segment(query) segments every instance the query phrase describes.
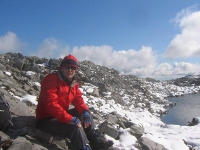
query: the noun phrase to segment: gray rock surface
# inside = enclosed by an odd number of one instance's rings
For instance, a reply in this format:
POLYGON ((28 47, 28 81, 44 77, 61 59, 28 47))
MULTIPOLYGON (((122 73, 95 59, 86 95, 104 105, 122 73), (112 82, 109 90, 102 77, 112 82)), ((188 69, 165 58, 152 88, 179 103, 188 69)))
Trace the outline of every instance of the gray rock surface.
MULTIPOLYGON (((40 83, 43 78, 49 73, 55 71, 59 66, 61 59, 52 59, 40 58, 33 56, 24 56, 19 53, 8 53, 4 54, 0 54, 0 93, 3 93, 8 101, 13 117, 14 129, 18 132, 8 133, 4 133, 0 131, 0 137, 1 147, 6 147, 6 141, 8 150, 44 150, 48 149, 57 150, 65 150, 70 149, 70 145, 68 139, 62 139, 41 131, 34 128, 35 118, 35 105, 30 103, 25 100, 23 102, 18 99, 28 94, 38 97, 39 96, 40 88, 36 83, 40 83), (27 71, 31 71, 35 74, 27 74, 27 71)), ((79 69, 77 76, 82 79, 81 85, 88 84, 96 86, 95 90, 91 93, 86 93, 96 97, 104 97, 107 101, 114 99, 115 103, 118 103, 128 108, 129 103, 133 103, 136 108, 139 107, 149 109, 150 112, 155 113, 151 108, 151 102, 162 104, 167 108, 170 104, 164 99, 160 99, 150 92, 148 86, 145 87, 145 81, 158 83, 161 82, 148 78, 144 81, 137 77, 132 75, 120 75, 118 71, 102 66, 96 65, 89 61, 78 62, 79 69), (123 90, 125 94, 130 95, 128 103, 121 98, 124 96, 119 93, 123 90), (106 92, 112 92, 110 97, 107 96, 106 92), (139 104, 143 102, 143 106, 139 104)), ((95 123, 98 124, 99 131, 112 137, 117 140, 120 134, 120 127, 124 129, 130 128, 130 133, 135 136, 138 140, 136 147, 139 149, 143 148, 149 150, 164 149, 163 146, 146 138, 141 138, 145 130, 142 126, 135 125, 127 119, 121 116, 116 112, 112 112, 109 114, 104 114, 94 108, 90 108, 92 112, 95 123)), ((180 84, 184 82, 184 80, 181 79, 169 82, 172 83, 180 84)), ((193 83, 191 77, 188 84, 199 84, 199 80, 195 79, 193 83)), ((112 150, 120 150, 116 146, 109 149, 112 150)), ((96 105, 104 105, 100 101, 96 105)), ((158 112, 160 115, 164 112, 158 112)))

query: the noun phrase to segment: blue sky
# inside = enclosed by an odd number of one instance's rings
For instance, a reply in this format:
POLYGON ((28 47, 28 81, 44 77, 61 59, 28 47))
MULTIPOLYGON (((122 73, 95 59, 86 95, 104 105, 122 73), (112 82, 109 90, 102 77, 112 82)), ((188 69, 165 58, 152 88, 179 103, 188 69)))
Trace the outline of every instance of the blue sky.
POLYGON ((138 0, 98 0, 94 1, 90 0, 41 0, 0 0, 0 53, 15 52, 19 52, 27 56, 32 55, 49 58, 61 58, 70 53, 75 55, 79 61, 90 60, 96 64, 106 66, 110 68, 114 68, 122 73, 136 75, 142 77, 151 77, 159 80, 180 77, 190 74, 200 74, 200 17, 199 0, 172 0, 164 1, 156 0, 152 1, 138 0))

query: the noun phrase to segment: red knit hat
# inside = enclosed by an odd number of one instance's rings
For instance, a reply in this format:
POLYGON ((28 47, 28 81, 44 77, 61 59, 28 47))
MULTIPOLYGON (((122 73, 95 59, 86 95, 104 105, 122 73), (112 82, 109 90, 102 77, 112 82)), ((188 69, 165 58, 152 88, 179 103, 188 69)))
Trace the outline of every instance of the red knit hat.
POLYGON ((77 62, 78 62, 76 58, 72 55, 70 53, 70 55, 63 57, 65 58, 61 61, 60 68, 61 68, 66 65, 73 66, 77 68, 78 68, 77 62))

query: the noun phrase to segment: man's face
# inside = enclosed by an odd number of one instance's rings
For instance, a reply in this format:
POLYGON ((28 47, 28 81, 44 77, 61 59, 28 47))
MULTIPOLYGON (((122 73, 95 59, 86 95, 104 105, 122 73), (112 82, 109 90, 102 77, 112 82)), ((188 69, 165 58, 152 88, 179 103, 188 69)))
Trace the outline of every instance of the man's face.
POLYGON ((72 66, 65 65, 65 66, 61 68, 61 70, 63 74, 68 80, 73 80, 71 79, 75 76, 76 70, 76 68, 72 66))

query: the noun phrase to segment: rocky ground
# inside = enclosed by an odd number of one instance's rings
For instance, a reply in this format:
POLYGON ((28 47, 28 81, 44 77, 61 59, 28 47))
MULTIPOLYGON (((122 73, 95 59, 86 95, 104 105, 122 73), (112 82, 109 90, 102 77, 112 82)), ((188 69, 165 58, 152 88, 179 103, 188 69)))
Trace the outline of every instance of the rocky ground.
MULTIPOLYGON (((4 93, 5 96, 9 103, 13 117, 14 129, 20 132, 6 133, 0 132, 1 142, 1 148, 12 150, 40 150, 50 149, 57 150, 70 149, 70 145, 66 139, 62 139, 34 129, 35 109, 36 105, 23 98, 26 94, 38 97, 40 90, 40 81, 49 73, 56 70, 60 63, 61 59, 49 59, 30 56, 25 56, 19 53, 0 54, 0 92, 4 93), (26 135, 21 133, 26 130, 26 135)), ((89 61, 78 62, 79 70, 77 74, 81 79, 81 87, 83 90, 83 95, 89 99, 93 97, 97 97, 105 100, 106 102, 114 99, 114 103, 119 104, 125 108, 123 109, 130 109, 130 105, 142 110, 147 109, 152 115, 160 117, 163 114, 167 113, 169 107, 174 105, 168 102, 164 97, 171 96, 178 96, 190 93, 195 93, 199 92, 199 88, 200 80, 197 78, 178 79, 169 81, 158 81, 150 78, 142 79, 132 75, 121 75, 118 71, 102 66, 96 65, 89 61), (152 108, 152 104, 162 106, 163 109, 152 108), (93 87, 93 91, 91 92, 86 87, 93 87)), ((97 126, 101 132, 117 140, 119 138, 120 132, 119 128, 124 128, 122 129, 130 128, 130 133, 136 137, 137 141, 134 146, 138 149, 143 149, 147 150, 152 148, 153 145, 159 144, 144 138, 144 139, 141 138, 145 130, 143 126, 139 126, 120 115, 115 111, 105 114, 98 109, 98 106, 106 104, 99 102, 95 102, 95 108, 92 100, 87 102, 91 106, 91 110, 97 126)), ((112 147, 111 150, 117 150, 120 148, 112 147)), ((162 148, 162 144, 158 147, 162 148)))

